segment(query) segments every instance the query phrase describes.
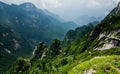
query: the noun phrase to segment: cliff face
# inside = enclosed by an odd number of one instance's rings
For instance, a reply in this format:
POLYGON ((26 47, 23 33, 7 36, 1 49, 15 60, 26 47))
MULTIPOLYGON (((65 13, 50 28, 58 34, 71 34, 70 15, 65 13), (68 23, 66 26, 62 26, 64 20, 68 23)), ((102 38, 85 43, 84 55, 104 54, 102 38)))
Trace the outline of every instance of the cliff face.
POLYGON ((98 41, 96 42, 97 44, 95 48, 93 49, 96 50, 104 50, 114 48, 120 48, 120 39, 118 35, 120 33, 120 29, 115 29, 117 30, 113 30, 108 32, 101 33, 98 37, 98 41))
POLYGON ((119 29, 120 27, 120 23, 119 25, 120 21, 120 3, 116 6, 118 7, 116 7, 105 17, 106 18, 102 20, 100 24, 98 24, 98 25, 90 35, 89 39, 93 40, 94 39, 98 37, 100 33, 102 33, 106 31, 111 31, 117 29, 119 29))
POLYGON ((33 56, 32 56, 31 60, 35 60, 42 59, 45 51, 47 49, 47 45, 44 44, 44 42, 40 42, 35 48, 33 52, 33 56))
POLYGON ((120 39, 119 35, 120 31, 120 3, 116 6, 118 7, 115 7, 105 19, 100 23, 90 35, 89 38, 91 40, 95 40, 96 38, 96 41, 94 45, 94 47, 95 45, 94 50, 104 50, 114 48, 120 48, 120 39))

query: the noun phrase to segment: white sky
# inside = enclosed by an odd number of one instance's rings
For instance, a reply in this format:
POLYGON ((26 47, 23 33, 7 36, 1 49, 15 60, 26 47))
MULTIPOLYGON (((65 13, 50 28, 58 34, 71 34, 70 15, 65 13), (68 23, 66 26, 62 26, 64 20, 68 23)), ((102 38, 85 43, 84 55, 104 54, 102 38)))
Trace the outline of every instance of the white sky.
POLYGON ((47 9, 47 10, 59 15, 64 18, 70 20, 74 19, 80 16, 81 15, 95 16, 97 17, 107 15, 110 11, 111 10, 115 7, 120 0, 0 0, 1 1, 9 4, 13 3, 16 4, 20 4, 26 2, 30 2, 34 4, 38 7, 42 9, 47 9))

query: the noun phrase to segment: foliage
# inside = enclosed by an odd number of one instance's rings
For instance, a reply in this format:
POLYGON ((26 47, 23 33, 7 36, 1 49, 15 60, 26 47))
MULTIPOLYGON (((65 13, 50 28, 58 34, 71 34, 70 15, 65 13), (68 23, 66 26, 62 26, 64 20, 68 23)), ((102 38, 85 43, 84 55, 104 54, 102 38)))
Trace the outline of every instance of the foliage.
POLYGON ((29 60, 28 59, 18 58, 18 60, 11 66, 14 67, 10 69, 8 73, 9 74, 11 74, 11 71, 14 71, 14 74, 19 74, 17 73, 22 74, 20 73, 24 71, 25 72, 29 70, 30 66, 29 60))
POLYGON ((59 55, 61 48, 61 44, 60 40, 57 39, 53 40, 53 42, 51 44, 49 49, 50 51, 51 56, 59 55))
POLYGON ((72 70, 67 73, 69 74, 73 74, 78 73, 82 74, 87 70, 91 69, 95 70, 95 73, 98 74, 119 74, 120 73, 119 69, 120 63, 120 56, 116 56, 114 55, 112 56, 99 56, 95 57, 88 61, 82 62, 84 63, 79 64, 72 69, 72 70))
POLYGON ((0 22, 0 52, 1 50, 0 55, 0 73, 4 73, 9 67, 10 65, 11 67, 12 62, 16 60, 19 56, 23 56, 25 57, 29 56, 32 52, 32 45, 30 44, 30 40, 29 42, 25 37, 20 36, 22 35, 20 34, 19 33, 14 31, 13 29, 12 31, 12 27, 9 26, 8 23, 5 22, 3 23, 0 22), (11 59, 11 60, 8 59, 12 58, 11 59))
POLYGON ((72 43, 75 39, 85 37, 83 36, 91 32, 95 27, 98 23, 93 24, 95 23, 93 22, 92 22, 88 24, 80 27, 78 27, 74 30, 70 30, 67 32, 65 37, 63 41, 63 44, 68 44, 72 43))
MULTIPOLYGON (((42 53, 42 54, 45 53, 45 55, 50 56, 50 57, 45 58, 41 60, 39 59, 35 61, 29 61, 24 59, 16 61, 16 63, 12 66, 8 72, 9 73, 13 74, 14 72, 14 68, 19 71, 20 70, 22 74, 74 74, 78 73, 79 74, 86 73, 92 70, 92 72, 99 74, 119 74, 120 72, 120 48, 118 47, 114 47, 110 49, 106 50, 94 50, 99 41, 102 42, 102 41, 99 40, 99 34, 108 31, 118 29, 120 28, 119 22, 120 18, 119 17, 120 15, 117 14, 115 10, 116 10, 116 8, 100 23, 99 24, 91 33, 84 30, 83 31, 75 30, 78 32, 76 32, 77 34, 79 32, 80 34, 84 32, 85 33, 82 37, 78 34, 78 37, 76 34, 75 38, 72 42, 65 47, 61 47, 61 45, 60 41, 56 39, 48 46, 47 50, 42 53), (31 65, 29 69, 28 68, 29 65, 31 65), (26 70, 26 66, 27 64, 27 68, 26 70), (60 52, 61 49, 61 54, 60 52), (15 67, 16 66, 18 67, 15 67)), ((73 30, 71 30, 69 36, 71 36, 74 35, 75 35, 73 30)), ((102 43, 97 46, 101 46, 104 44, 102 43)), ((94 27, 88 27, 90 30, 94 27)), ((89 30, 86 28, 85 28, 85 29, 89 30)), ((73 36, 73 38, 75 37, 73 36)), ((40 48, 42 48, 41 46, 40 48)))

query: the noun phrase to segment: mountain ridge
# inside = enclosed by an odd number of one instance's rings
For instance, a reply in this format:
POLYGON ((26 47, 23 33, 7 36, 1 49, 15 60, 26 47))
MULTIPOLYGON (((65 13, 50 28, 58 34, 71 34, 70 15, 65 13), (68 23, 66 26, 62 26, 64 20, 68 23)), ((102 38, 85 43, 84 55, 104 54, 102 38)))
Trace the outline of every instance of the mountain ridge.
MULTIPOLYGON (((44 44, 38 44, 38 47, 42 47, 37 49, 38 50, 46 50, 42 52, 47 54, 43 55, 46 56, 41 60, 40 58, 36 58, 36 60, 27 61, 25 60, 30 60, 30 57, 29 59, 23 58, 19 59, 12 65, 11 69, 9 69, 8 73, 12 73, 15 71, 16 74, 20 72, 24 74, 24 73, 28 73, 33 74, 33 73, 44 74, 66 74, 74 74, 78 73, 83 74, 94 74, 92 73, 101 74, 119 74, 120 72, 120 48, 116 47, 117 45, 120 46, 120 40, 119 42, 120 36, 120 16, 119 14, 120 12, 116 14, 116 8, 112 10, 109 15, 104 18, 95 28, 92 32, 88 33, 85 34, 82 38, 74 39, 74 41, 66 46, 67 47, 63 47, 60 45, 60 41, 56 39, 49 45, 47 49, 45 47, 45 49, 43 48, 44 44), (19 64, 21 63, 19 61, 25 62, 23 64, 19 64), (106 50, 107 47, 105 46, 111 46, 106 50), (54 56, 50 56, 53 55, 54 53, 54 56), (57 51, 55 52, 52 51, 57 51), (51 55, 49 54, 52 53, 51 55), (31 66, 29 65, 32 64, 31 66)), ((39 52, 35 55, 40 54, 41 54, 41 52, 39 52)))
POLYGON ((48 44, 55 38, 57 38, 62 39, 66 31, 72 28, 72 27, 67 28, 67 29, 62 26, 65 25, 61 23, 63 23, 60 19, 57 19, 58 16, 48 11, 47 12, 43 10, 38 8, 32 4, 30 3, 26 3, 22 5, 11 4, 7 4, 2 2, 0 2, 0 50, 1 48, 0 57, 0 73, 4 74, 4 73, 9 67, 13 62, 14 61, 19 57, 30 57, 34 48, 34 44, 35 46, 39 41, 43 41, 48 44), (11 60, 9 59, 10 57, 11 59, 11 60))
MULTIPOLYGON (((35 7, 35 9, 33 5, 32 6, 33 8, 28 9, 24 7, 23 7, 20 5, 10 5, 4 4, 6 5, 2 7, 4 8, 0 10, 2 15, 0 16, 5 18, 0 19, 2 20, 6 20, 10 23, 16 28, 17 28, 16 30, 21 33, 28 37, 33 38, 36 40, 46 40, 44 39, 49 40, 45 42, 51 43, 50 42, 51 40, 55 38, 62 38, 68 29, 66 31, 64 27, 61 27, 65 25, 63 24, 62 24, 61 20, 57 19, 56 20, 57 16, 49 12, 44 11, 35 7), (43 32, 43 31, 46 27, 47 28, 51 30, 51 31, 52 32, 48 31, 43 32), (31 35, 27 33, 29 32, 26 31, 28 30, 31 31, 31 35), (35 36, 35 35, 41 37, 41 39, 36 37, 35 36), (29 29, 32 29, 36 32, 32 33, 32 32, 34 32, 29 29), (43 34, 48 33, 49 36, 43 34), (63 32, 58 31, 61 29, 63 32), (54 37, 50 37, 49 33, 50 34, 52 34, 50 35, 54 37), (58 28, 59 30, 56 29, 58 28), (44 35, 39 35, 42 34, 44 35), (8 12, 10 13, 7 13, 8 12), (44 28, 41 28, 42 27, 44 28), (26 29, 27 27, 27 30, 26 29), (27 34, 24 34, 25 33, 27 34), (39 33, 41 34, 38 34, 39 33)), ((26 6, 26 4, 22 5, 25 6, 26 6)), ((30 5, 31 7, 31 4, 30 5)))

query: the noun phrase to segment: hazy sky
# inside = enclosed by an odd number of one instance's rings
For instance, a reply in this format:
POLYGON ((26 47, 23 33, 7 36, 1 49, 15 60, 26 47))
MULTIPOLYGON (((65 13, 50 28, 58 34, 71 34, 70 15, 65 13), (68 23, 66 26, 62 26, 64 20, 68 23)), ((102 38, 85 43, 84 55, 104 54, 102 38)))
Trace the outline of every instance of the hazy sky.
POLYGON ((26 2, 31 2, 37 6, 38 7, 44 9, 46 9, 52 12, 57 14, 66 19, 67 19, 71 20, 76 18, 82 15, 94 16, 99 17, 99 16, 103 16, 109 13, 111 9, 113 9, 117 4, 120 0, 0 0, 0 1, 5 2, 9 4, 13 3, 16 4, 20 4, 26 2))

